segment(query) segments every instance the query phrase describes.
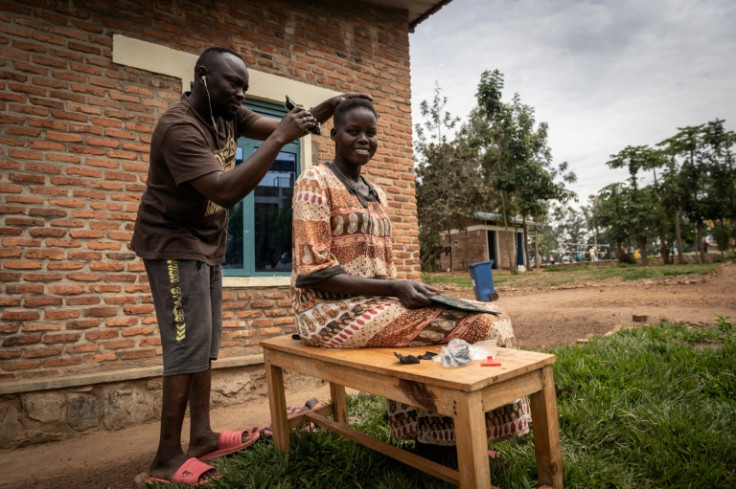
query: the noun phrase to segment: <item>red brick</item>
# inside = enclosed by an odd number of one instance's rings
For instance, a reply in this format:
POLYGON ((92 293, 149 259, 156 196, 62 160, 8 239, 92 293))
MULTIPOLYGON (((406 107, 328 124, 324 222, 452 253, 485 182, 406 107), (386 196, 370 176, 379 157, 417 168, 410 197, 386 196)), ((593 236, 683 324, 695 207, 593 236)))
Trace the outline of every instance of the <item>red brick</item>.
POLYGON ((30 298, 25 298, 23 302, 24 307, 29 308, 48 306, 57 306, 62 304, 62 299, 55 297, 34 297, 30 298))
POLYGON ((38 261, 28 260, 6 260, 2 263, 5 268, 12 269, 33 270, 42 268, 42 263, 38 261))
POLYGON ((81 312, 77 309, 56 309, 54 310, 46 310, 44 314, 44 319, 55 320, 76 318, 80 317, 81 312))
POLYGON ((6 292, 9 294, 43 294, 44 288, 43 284, 10 284, 5 287, 6 292))
POLYGON ((131 339, 119 339, 121 340, 110 341, 106 341, 102 343, 103 348, 110 350, 123 349, 132 348, 135 346, 135 342, 131 339))
POLYGON ((101 274, 85 273, 76 273, 74 274, 67 274, 67 278, 74 281, 89 282, 98 282, 101 278, 101 274))
POLYGON ((73 240, 51 239, 46 240, 46 245, 52 247, 73 248, 77 248, 81 246, 82 242, 78 240, 73 240))
POLYGON ((132 304, 136 304, 138 300, 135 296, 113 296, 111 297, 105 297, 104 300, 105 304, 116 305, 132 304))
POLYGON ((66 300, 66 304, 69 306, 76 306, 95 305, 101 303, 101 298, 98 296, 76 296, 72 297, 68 297, 66 300))
POLYGON ((26 251, 26 257, 30 258, 60 260, 64 258, 64 251, 55 249, 30 249, 26 251))
POLYGON ((61 274, 55 273, 28 273, 27 271, 24 275, 24 280, 31 282, 48 282, 61 280, 62 277, 61 274))
POLYGON ((64 295, 77 295, 85 292, 86 287, 82 285, 70 285, 64 284, 62 285, 50 285, 48 288, 49 293, 53 294, 64 295))
MULTIPOLYGON (((81 363, 81 358, 75 357, 65 357, 63 358, 53 359, 47 360, 43 362, 43 367, 46 368, 64 367, 78 365, 81 363)), ((64 350, 68 352, 68 348, 64 350)))
POLYGON ((259 317, 264 316, 263 311, 253 310, 243 310, 245 311, 240 311, 237 313, 237 317, 241 319, 259 317))
POLYGON ((37 361, 23 360, 19 360, 17 361, 7 361, 0 364, 0 368, 7 371, 11 371, 30 370, 38 368, 41 364, 41 362, 36 360, 37 361))
POLYGON ((24 350, 23 356, 26 358, 42 358, 59 355, 61 352, 61 347, 54 347, 52 348, 31 348, 24 350))
MULTIPOLYGON (((15 359, 20 358, 21 354, 22 354, 21 350, 17 349, 18 350, 13 350, 3 349, 5 350, 0 350, 0 360, 4 360, 3 361, 11 359, 15 359)), ((2 376, 0 376, 0 381, 2 381, 2 376)))
POLYGON ((90 271, 125 271, 125 265, 121 263, 99 262, 94 263, 90 263, 90 271))
POLYGON ((74 260, 97 261, 102 258, 102 254, 98 252, 87 251, 81 250, 68 250, 68 259, 74 260))
POLYGON ((15 246, 20 246, 24 248, 33 248, 41 246, 41 241, 37 239, 19 238, 3 238, 2 242, 4 247, 15 246))
POLYGON ((2 342, 2 347, 7 347, 40 343, 42 336, 39 332, 34 334, 25 334, 18 336, 6 337, 2 342))
POLYGON ((43 339, 44 344, 65 343, 71 343, 75 342, 79 340, 81 336, 79 333, 66 333, 62 334, 46 334, 43 339))
POLYGON ((37 322, 25 322, 22 327, 24 333, 35 331, 57 331, 61 330, 61 325, 57 323, 37 322))
POLYGON ((270 328, 259 328, 259 334, 263 336, 271 336, 283 334, 284 331, 283 328, 276 327, 272 327, 270 328))
POLYGON ((41 238, 45 237, 56 238, 61 238, 67 235, 68 231, 64 229, 56 228, 57 229, 47 228, 36 228, 28 230, 31 236, 41 238))
POLYGON ((265 312, 265 316, 268 317, 277 317, 284 316, 290 313, 289 312, 289 311, 282 309, 272 309, 270 310, 266 310, 265 312))
POLYGON ((82 268, 86 265, 81 262, 64 261, 59 263, 50 263, 46 266, 48 270, 77 270, 82 268))
POLYGON ((133 360, 138 359, 155 357, 156 353, 155 349, 139 349, 128 351, 120 352, 120 356, 122 360, 133 360))
POLYGON ((41 205, 44 203, 44 199, 40 197, 37 197, 25 195, 9 195, 5 198, 9 204, 11 203, 22 204, 41 205))
MULTIPOLYGON (((105 321, 105 325, 108 327, 126 326, 130 326, 138 324, 138 319, 133 317, 114 317, 116 318, 109 319, 105 321)), ((125 330, 130 330, 129 328, 125 330)))
POLYGON ((38 311, 18 310, 5 310, 0 318, 4 321, 32 321, 40 319, 40 315, 38 311))
POLYGON ((67 329, 89 329, 98 327, 101 323, 101 321, 97 319, 80 319, 82 320, 70 321, 66 322, 67 329))
MULTIPOLYGON (((118 293, 121 291, 121 287, 116 285, 99 284, 90 285, 90 291, 98 293, 118 293)), ((147 287, 145 291, 150 291, 147 287)))
POLYGON ((84 317, 111 317, 115 316, 118 312, 118 307, 97 307, 95 308, 91 308, 84 311, 84 317))
POLYGON ((121 330, 122 335, 123 337, 134 336, 146 336, 154 334, 155 330, 153 327, 139 327, 135 328, 126 328, 121 330))

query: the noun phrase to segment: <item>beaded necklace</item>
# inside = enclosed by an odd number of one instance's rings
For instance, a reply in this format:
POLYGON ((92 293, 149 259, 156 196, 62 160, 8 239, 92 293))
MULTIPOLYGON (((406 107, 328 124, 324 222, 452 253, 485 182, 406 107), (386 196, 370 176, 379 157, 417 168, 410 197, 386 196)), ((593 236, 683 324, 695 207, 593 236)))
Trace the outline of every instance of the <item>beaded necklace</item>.
POLYGON ((345 183, 353 190, 361 195, 366 196, 370 193, 370 186, 366 183, 361 175, 359 175, 359 179, 362 181, 365 186, 365 189, 358 188, 360 184, 350 179, 343 174, 335 163, 332 163, 331 167, 332 166, 342 177, 345 183))

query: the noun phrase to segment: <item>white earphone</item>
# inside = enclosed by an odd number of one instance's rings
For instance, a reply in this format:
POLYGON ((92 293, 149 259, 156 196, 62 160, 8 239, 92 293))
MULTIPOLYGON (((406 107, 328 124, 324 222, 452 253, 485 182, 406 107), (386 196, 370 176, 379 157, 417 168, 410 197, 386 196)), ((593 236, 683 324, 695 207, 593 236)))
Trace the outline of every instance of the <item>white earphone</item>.
POLYGON ((217 131, 218 130, 216 121, 213 114, 211 101, 210 96, 208 89, 205 75, 202 75, 201 78, 202 81, 206 92, 210 108, 210 112, 211 118, 215 131, 217 131))

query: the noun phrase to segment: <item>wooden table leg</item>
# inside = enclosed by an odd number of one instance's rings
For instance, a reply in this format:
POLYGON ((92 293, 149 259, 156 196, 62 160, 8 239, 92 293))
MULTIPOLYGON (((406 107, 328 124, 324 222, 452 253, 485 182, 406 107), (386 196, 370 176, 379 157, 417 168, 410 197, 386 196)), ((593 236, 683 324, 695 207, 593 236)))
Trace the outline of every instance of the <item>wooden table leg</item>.
POLYGON ((284 451, 290 451, 290 445, 289 428, 286 409, 286 402, 283 378, 283 369, 271 364, 268 350, 264 348, 264 360, 266 375, 271 419, 274 445, 277 450, 284 451))
POLYGON ((459 485, 461 489, 487 489, 491 487, 490 471, 484 409, 480 393, 477 392, 458 396, 454 421, 459 471, 459 485))
POLYGON ((547 366, 542 369, 542 390, 530 396, 530 404, 532 420, 534 431, 534 445, 540 486, 547 485, 557 489, 563 489, 563 483, 562 462, 556 396, 553 377, 552 366, 547 366))
POLYGON ((336 422, 347 425, 348 419, 345 387, 339 384, 330 382, 330 390, 333 407, 333 418, 336 422))

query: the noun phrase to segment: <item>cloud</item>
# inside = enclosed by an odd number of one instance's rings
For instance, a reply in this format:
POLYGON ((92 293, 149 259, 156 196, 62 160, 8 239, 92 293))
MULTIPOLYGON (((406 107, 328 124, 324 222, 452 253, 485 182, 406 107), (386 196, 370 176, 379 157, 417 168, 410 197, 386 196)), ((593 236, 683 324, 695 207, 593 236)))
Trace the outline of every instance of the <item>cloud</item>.
POLYGON ((505 76, 504 100, 509 100, 514 93, 519 93, 523 102, 536 108, 537 121, 548 121, 550 128, 549 142, 556 162, 567 161, 579 177, 573 188, 583 201, 607 184, 626 179, 626 172, 610 170, 605 164, 609 157, 629 145, 653 145, 677 132, 677 128, 723 118, 730 129, 736 125, 736 103, 733 86, 736 75, 736 5, 733 0, 663 0, 635 1, 555 0, 455 0, 418 26, 410 38, 412 69, 412 103, 415 122, 419 121, 418 103, 430 99, 436 82, 448 100, 448 111, 464 119, 475 105, 475 92, 483 70, 499 69, 505 76))

